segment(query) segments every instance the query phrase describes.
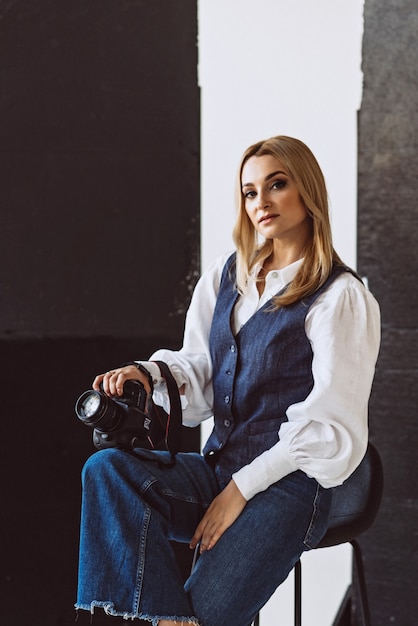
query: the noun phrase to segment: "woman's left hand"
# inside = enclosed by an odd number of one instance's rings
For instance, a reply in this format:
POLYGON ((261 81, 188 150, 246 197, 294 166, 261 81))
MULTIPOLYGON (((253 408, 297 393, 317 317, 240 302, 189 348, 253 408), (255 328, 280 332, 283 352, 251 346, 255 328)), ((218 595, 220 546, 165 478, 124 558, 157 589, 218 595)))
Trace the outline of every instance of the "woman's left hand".
POLYGON ((198 526, 190 543, 190 548, 193 550, 200 541, 200 554, 213 548, 226 529, 230 527, 240 515, 247 503, 247 502, 232 479, 225 488, 212 502, 198 526))

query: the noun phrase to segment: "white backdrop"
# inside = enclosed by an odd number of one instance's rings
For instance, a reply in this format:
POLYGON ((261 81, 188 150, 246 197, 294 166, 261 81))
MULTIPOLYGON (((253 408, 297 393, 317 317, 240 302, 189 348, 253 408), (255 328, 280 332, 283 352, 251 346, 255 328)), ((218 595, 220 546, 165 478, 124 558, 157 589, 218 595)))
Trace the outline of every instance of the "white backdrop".
MULTIPOLYGON (((357 133, 357 112, 360 106, 362 89, 361 52, 363 25, 363 0, 198 0, 199 28, 199 82, 201 90, 202 267, 232 247, 231 233, 235 217, 234 184, 237 166, 242 153, 253 142, 278 134, 295 136, 309 145, 319 161, 326 179, 331 202, 334 245, 345 262, 354 267, 356 263, 357 133)), ((329 626, 332 622, 350 578, 351 555, 349 546, 314 551, 303 556, 303 626, 329 626)), ((287 626, 293 624, 293 577, 290 576, 262 612, 261 626, 287 626)))

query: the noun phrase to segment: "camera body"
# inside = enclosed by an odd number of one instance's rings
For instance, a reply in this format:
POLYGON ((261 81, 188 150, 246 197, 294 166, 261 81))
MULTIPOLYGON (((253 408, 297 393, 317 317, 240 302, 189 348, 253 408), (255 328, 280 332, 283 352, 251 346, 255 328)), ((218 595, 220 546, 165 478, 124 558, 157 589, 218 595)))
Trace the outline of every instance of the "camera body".
POLYGON ((128 450, 138 447, 148 447, 149 438, 152 433, 152 418, 146 413, 147 407, 147 394, 142 383, 136 380, 127 380, 123 386, 123 396, 109 397, 103 391, 101 386, 101 391, 91 390, 85 391, 78 399, 75 406, 76 415, 84 424, 93 428, 93 443, 97 449, 116 447, 128 450))

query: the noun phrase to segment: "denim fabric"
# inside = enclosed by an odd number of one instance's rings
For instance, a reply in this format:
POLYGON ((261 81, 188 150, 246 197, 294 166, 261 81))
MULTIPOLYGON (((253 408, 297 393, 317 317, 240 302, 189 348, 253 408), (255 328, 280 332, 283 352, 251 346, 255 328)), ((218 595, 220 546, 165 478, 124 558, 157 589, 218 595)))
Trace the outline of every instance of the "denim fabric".
POLYGON ((190 621, 193 615, 169 540, 188 542, 209 504, 218 491, 218 485, 212 471, 198 454, 178 454, 175 466, 171 466, 171 455, 165 452, 137 451, 130 453, 115 449, 108 449, 95 453, 85 464, 82 475, 83 487, 77 608, 93 611, 95 607, 102 607, 107 614, 144 619, 158 623, 157 616, 190 621))
POLYGON ((231 327, 231 317, 238 295, 235 285, 235 255, 232 255, 224 267, 210 333, 210 348, 213 368, 214 408, 215 427, 204 448, 204 454, 218 459, 217 475, 222 485, 226 485, 232 474, 278 442, 278 430, 282 423, 287 420, 286 411, 290 405, 303 401, 313 388, 312 365, 312 349, 305 332, 305 319, 311 305, 340 273, 347 270, 343 267, 335 267, 331 275, 321 288, 307 298, 277 310, 272 310, 272 299, 255 313, 234 337, 231 327))
MULTIPOLYGON (((304 550, 316 546, 326 531, 330 509, 331 493, 319 486, 317 482, 299 471, 294 472, 251 499, 238 519, 222 536, 213 549, 201 555, 194 570, 185 587, 194 611, 204 626, 249 626, 258 612, 288 575, 304 550)), ((280 613, 276 619, 280 623, 280 613)))
POLYGON ((326 530, 331 494, 301 472, 294 472, 249 501, 240 517, 224 534, 212 550, 202 555, 184 588, 169 540, 189 542, 200 519, 219 488, 213 472, 201 456, 193 453, 179 454, 175 465, 171 466, 169 453, 144 451, 128 453, 113 448, 94 453, 83 469, 83 498, 80 541, 79 584, 76 608, 93 612, 96 607, 101 607, 110 615, 144 619, 156 625, 162 617, 208 626, 248 626, 259 609, 286 577, 303 550, 316 545, 326 530))

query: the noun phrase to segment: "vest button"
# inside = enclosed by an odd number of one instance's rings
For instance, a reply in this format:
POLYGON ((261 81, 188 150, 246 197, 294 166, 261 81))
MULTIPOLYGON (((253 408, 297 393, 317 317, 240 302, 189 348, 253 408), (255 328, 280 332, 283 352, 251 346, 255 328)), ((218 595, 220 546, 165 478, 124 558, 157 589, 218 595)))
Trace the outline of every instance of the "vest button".
POLYGON ((229 404, 230 400, 230 396, 228 395, 227 394, 224 398, 224 400, 225 404, 229 404))
POLYGON ((230 425, 230 420, 226 419, 224 421, 224 426, 228 428, 230 425))
POLYGON ((233 354, 236 350, 236 349, 235 345, 231 345, 230 348, 230 350, 233 354))

